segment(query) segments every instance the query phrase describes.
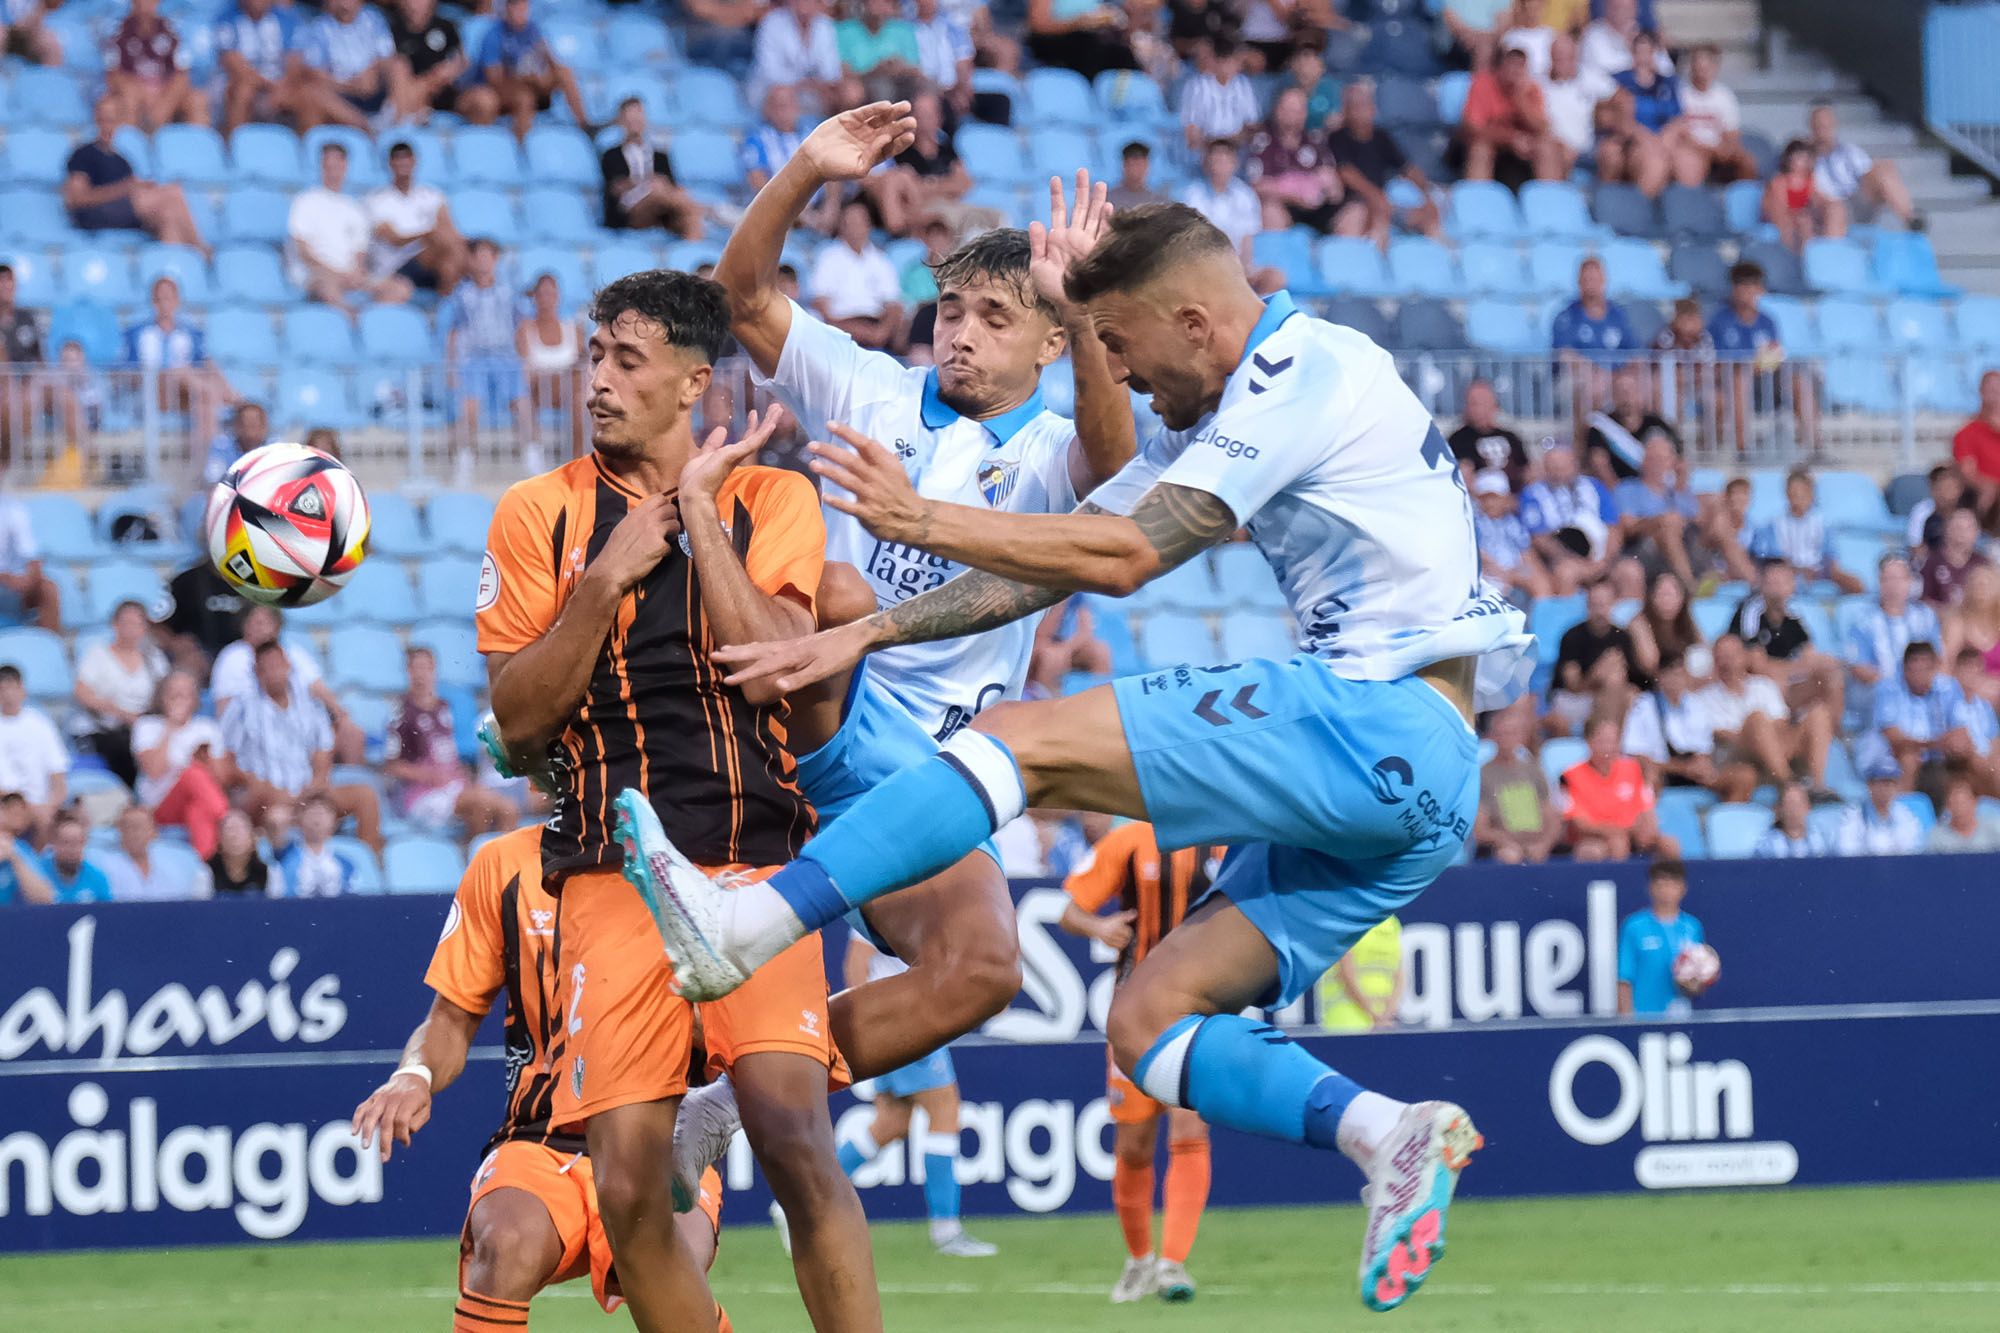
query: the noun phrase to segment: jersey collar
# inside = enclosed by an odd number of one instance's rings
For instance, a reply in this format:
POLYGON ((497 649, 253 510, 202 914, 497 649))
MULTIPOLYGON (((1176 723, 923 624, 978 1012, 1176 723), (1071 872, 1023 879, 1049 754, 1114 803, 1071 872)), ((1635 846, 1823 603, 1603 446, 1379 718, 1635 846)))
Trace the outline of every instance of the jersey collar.
POLYGON ((1264 312, 1254 326, 1245 345, 1242 356, 1246 359, 1293 314, 1297 312, 1296 304, 1288 291, 1280 290, 1267 299, 1264 312))
MULTIPOLYGON (((1015 408, 977 423, 993 435, 998 443, 1007 443, 1031 421, 1045 410, 1041 388, 1039 383, 1026 400, 1015 408)), ((923 425, 932 431, 941 430, 961 419, 962 414, 944 402, 940 396, 937 371, 933 368, 926 374, 922 390, 920 416, 923 425)))

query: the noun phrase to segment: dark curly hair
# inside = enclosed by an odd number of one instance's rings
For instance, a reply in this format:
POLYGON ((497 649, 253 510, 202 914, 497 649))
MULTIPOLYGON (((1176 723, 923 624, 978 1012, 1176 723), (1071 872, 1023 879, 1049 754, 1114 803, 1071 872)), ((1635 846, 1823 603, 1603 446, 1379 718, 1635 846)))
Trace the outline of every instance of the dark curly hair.
POLYGON ((1108 232, 1087 257, 1069 270, 1065 284, 1069 300, 1081 303, 1107 293, 1132 291, 1190 260, 1212 253, 1232 253, 1229 239, 1197 211, 1180 203, 1157 203, 1113 214, 1108 232))
POLYGON ((727 301, 723 288, 716 282, 679 271, 659 269, 628 274, 609 283, 596 294, 589 315, 599 325, 608 326, 628 313, 654 326, 667 345, 699 351, 711 365, 721 358, 729 336, 727 301))
POLYGON ((1001 228, 982 232, 929 266, 941 292, 970 282, 989 281, 1008 287, 1025 308, 1036 311, 1054 323, 1060 318, 1053 305, 1040 296, 1030 274, 1031 250, 1027 232, 1017 228, 1001 228))

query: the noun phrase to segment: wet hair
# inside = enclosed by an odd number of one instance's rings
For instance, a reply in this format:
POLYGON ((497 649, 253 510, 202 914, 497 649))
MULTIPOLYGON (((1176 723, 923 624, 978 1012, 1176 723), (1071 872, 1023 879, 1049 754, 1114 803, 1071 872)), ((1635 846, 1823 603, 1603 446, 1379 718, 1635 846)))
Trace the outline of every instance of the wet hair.
POLYGON ((965 242, 930 266, 940 292, 973 282, 986 281, 1006 287, 1024 307, 1037 312, 1054 324, 1060 318, 1053 305, 1041 297, 1030 274, 1031 252, 1028 233, 1015 227, 989 230, 965 242))
POLYGON ((1191 261, 1214 255, 1234 255, 1229 239, 1195 209, 1180 203, 1157 203, 1114 214, 1107 233, 1092 252, 1069 270, 1065 284, 1067 296, 1074 302, 1086 302, 1105 293, 1133 290, 1191 261))
POLYGON ((590 312, 591 319, 606 328, 628 313, 657 327, 660 337, 670 346, 696 351, 711 365, 721 358, 728 338, 729 323, 726 297, 722 287, 712 280, 673 270, 655 269, 625 275, 604 286, 594 298, 590 312))

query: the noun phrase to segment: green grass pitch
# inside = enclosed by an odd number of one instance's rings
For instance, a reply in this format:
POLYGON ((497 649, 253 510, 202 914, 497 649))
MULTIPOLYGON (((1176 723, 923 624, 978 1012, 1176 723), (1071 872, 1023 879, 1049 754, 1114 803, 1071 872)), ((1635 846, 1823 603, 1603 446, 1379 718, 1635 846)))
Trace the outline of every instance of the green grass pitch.
MULTIPOLYGON (((1359 1208, 1211 1210, 1189 1266, 1203 1287, 1192 1306, 1109 1306, 1105 1295, 1124 1255, 1111 1216, 979 1220, 972 1229, 1002 1247, 996 1260, 946 1260, 931 1255, 920 1224, 880 1225, 873 1234, 888 1328, 1008 1333, 1300 1333, 1378 1326, 1388 1330, 1645 1330, 1649 1333, 1767 1333, 1775 1327, 1842 1333, 2000 1329, 2000 1182, 1939 1186, 1460 1203, 1451 1213, 1450 1253, 1431 1283, 1401 1312, 1371 1316, 1354 1294, 1359 1208)), ((72 1333, 140 1329, 153 1333, 440 1331, 449 1326, 455 1253, 451 1243, 406 1242, 84 1254, 0 1259, 0 1328, 13 1333, 72 1333)), ((742 1333, 808 1328, 771 1229, 747 1225, 726 1229, 713 1283, 742 1333)), ((629 1318, 603 1316, 577 1282, 536 1299, 534 1328, 549 1331, 630 1328, 629 1318)))

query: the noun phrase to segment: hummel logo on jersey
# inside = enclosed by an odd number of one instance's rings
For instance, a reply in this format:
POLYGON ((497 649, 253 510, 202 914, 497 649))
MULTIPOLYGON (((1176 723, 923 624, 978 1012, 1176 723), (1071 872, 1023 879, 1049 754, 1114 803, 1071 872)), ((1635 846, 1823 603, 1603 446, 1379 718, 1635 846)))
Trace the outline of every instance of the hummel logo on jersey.
POLYGON ((1253 353, 1252 360, 1258 370, 1268 376, 1274 377, 1286 370, 1293 364, 1294 357, 1287 357, 1277 361, 1269 361, 1260 354, 1253 353))

